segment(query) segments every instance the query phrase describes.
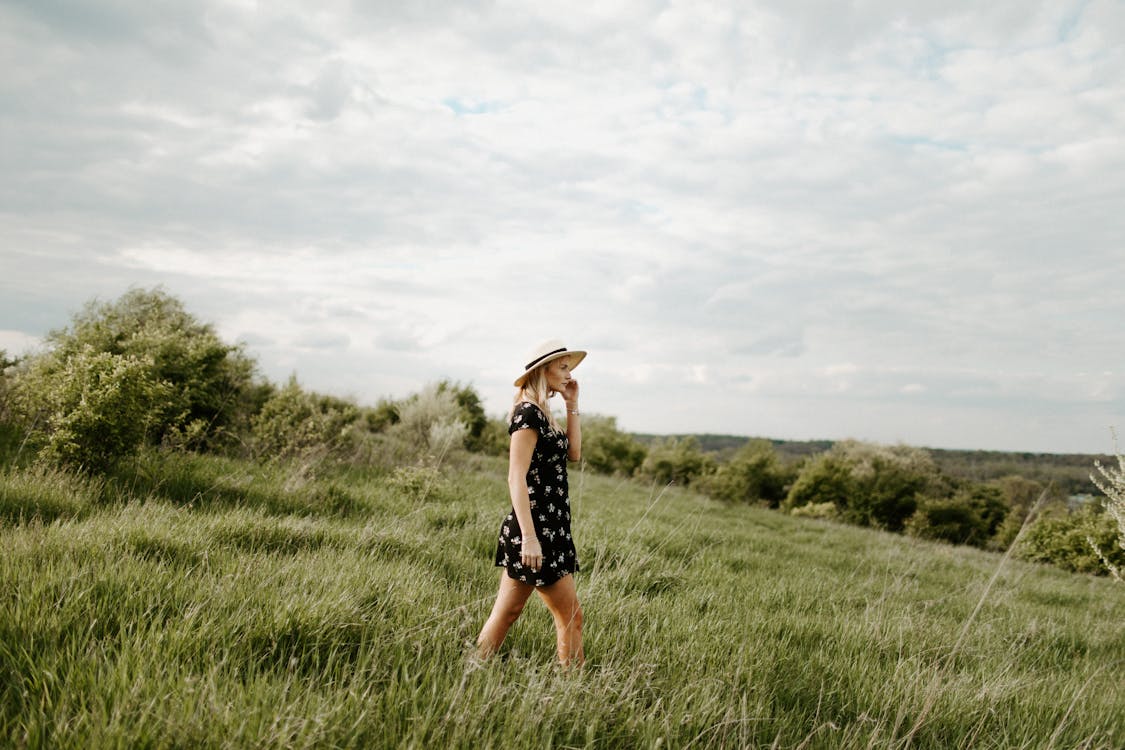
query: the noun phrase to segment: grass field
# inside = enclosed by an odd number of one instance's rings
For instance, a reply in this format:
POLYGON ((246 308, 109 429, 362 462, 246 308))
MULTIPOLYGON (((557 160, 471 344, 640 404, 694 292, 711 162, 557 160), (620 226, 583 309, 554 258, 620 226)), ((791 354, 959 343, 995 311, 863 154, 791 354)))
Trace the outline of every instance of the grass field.
POLYGON ((998 555, 712 502, 692 492, 571 472, 575 530, 583 570, 576 578, 585 611, 587 666, 573 673, 554 666, 554 631, 544 606, 532 602, 498 657, 482 664, 470 657, 472 642, 490 607, 499 573, 490 560, 507 499, 502 461, 471 458, 440 473, 342 471, 310 481, 291 471, 210 457, 150 454, 118 477, 97 481, 10 469, 0 476, 0 740, 12 747, 292 747, 296 748, 435 747, 1125 748, 1125 585, 1002 559, 998 555))

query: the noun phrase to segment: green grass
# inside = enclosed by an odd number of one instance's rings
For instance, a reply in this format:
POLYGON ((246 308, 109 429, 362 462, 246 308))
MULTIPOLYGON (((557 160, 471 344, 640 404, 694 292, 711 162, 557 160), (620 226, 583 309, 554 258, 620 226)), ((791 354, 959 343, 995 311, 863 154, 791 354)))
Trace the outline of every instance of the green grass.
POLYGON ((438 474, 351 470, 312 480, 292 470, 205 457, 151 454, 106 481, 9 469, 0 478, 0 743, 16 747, 444 747, 1119 748, 1125 745, 1125 701, 1120 690, 1125 659, 1125 586, 1010 560, 988 588, 1001 560, 998 555, 712 502, 688 491, 572 473, 575 530, 583 569, 576 579, 585 612, 587 667, 569 674, 554 666, 554 631, 544 606, 532 602, 497 658, 481 664, 468 655, 490 607, 499 574, 490 562, 506 499, 504 463, 477 459, 438 474))

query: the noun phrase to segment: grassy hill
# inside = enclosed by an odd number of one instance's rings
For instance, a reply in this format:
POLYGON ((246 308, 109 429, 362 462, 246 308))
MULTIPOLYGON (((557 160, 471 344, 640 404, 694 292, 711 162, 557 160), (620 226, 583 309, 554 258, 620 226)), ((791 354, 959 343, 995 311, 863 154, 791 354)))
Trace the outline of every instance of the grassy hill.
POLYGON ((125 474, 103 481, 7 470, 0 479, 0 741, 13 747, 440 747, 1119 748, 1125 746, 1125 700, 1119 688, 1125 660, 1125 586, 962 548, 787 516, 764 509, 720 505, 691 492, 574 472, 570 483, 582 570, 577 580, 585 611, 587 667, 573 674, 554 667, 554 632, 544 606, 532 602, 499 657, 480 665, 467 655, 494 597, 498 571, 490 565, 496 531, 507 504, 503 461, 470 457, 439 472, 342 470, 310 480, 297 471, 203 456, 147 454, 125 474))

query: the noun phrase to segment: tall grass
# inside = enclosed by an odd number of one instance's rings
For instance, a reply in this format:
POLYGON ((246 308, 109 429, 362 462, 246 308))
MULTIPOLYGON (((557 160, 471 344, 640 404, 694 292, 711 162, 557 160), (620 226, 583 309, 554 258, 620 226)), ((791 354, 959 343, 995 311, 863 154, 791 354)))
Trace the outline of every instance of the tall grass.
POLYGON ((506 501, 504 463, 476 459, 457 468, 388 473, 347 470, 293 483, 284 466, 264 467, 202 456, 153 456, 101 485, 11 471, 5 476, 0 534, 0 742, 16 747, 604 747, 955 748, 959 747, 1114 748, 1125 746, 1125 702, 1119 690, 1125 657, 1125 591, 1109 581, 1011 561, 999 571, 995 554, 712 502, 684 490, 580 474, 571 478, 588 662, 581 672, 563 672, 554 665, 554 630, 545 608, 531 603, 496 659, 476 661, 471 644, 492 603, 499 573, 490 562, 506 501), (35 498, 63 497, 65 482, 77 482, 72 506, 35 498))

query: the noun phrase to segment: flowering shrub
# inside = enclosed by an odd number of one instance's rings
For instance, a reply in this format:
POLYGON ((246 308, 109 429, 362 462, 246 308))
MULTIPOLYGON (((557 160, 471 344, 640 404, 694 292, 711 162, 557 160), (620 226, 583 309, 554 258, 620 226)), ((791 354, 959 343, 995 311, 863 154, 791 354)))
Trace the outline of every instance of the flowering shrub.
POLYGON ((1088 542, 1113 576, 1119 580, 1124 580, 1121 563, 1115 563, 1111 557, 1116 557, 1114 547, 1121 551, 1125 551, 1125 457, 1118 451, 1116 455, 1118 467, 1106 467, 1095 461, 1095 466, 1100 476, 1091 475, 1091 479, 1104 495, 1102 502, 1107 516, 1112 519, 1116 527, 1116 538, 1108 542, 1100 543, 1092 537, 1088 538, 1088 542))

